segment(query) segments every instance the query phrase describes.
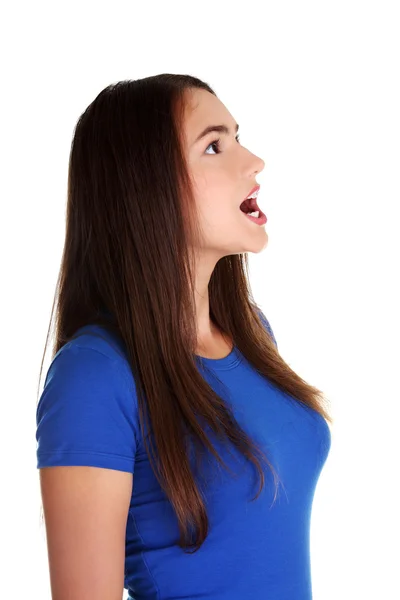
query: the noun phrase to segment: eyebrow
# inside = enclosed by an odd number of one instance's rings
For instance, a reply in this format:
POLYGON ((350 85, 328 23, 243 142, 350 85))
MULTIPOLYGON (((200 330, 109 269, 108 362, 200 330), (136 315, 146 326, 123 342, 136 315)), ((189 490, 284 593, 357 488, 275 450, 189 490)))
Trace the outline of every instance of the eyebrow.
MULTIPOLYGON (((215 132, 224 134, 229 135, 230 133, 230 129, 225 125, 210 125, 205 128, 199 135, 195 140, 194 143, 195 144, 208 134, 212 132, 215 132)), ((239 128, 239 124, 236 124, 236 126, 235 131, 238 132, 239 128)))

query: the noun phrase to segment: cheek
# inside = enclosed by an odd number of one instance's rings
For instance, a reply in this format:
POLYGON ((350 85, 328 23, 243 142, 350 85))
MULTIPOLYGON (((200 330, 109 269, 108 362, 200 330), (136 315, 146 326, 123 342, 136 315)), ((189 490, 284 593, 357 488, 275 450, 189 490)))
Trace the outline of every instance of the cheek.
POLYGON ((233 209, 235 205, 235 200, 232 196, 232 192, 219 188, 214 188, 212 189, 208 188, 199 199, 197 203, 203 217, 215 223, 231 217, 233 213, 233 209))
POLYGON ((235 213, 235 204, 226 199, 224 200, 219 200, 215 198, 203 202, 200 207, 199 217, 200 219, 203 231, 209 239, 212 238, 213 240, 224 239, 229 232, 235 232, 241 221, 239 212, 235 213))
POLYGON ((225 172, 221 167, 209 168, 193 173, 194 177, 196 204, 198 209, 200 218, 207 229, 215 227, 235 218, 235 214, 234 209, 238 201, 237 187, 234 186, 232 174, 225 172))
POLYGON ((234 193, 233 176, 231 172, 223 168, 223 166, 216 161, 212 164, 209 164, 200 169, 201 168, 194 169, 192 174, 196 190, 196 196, 205 201, 218 197, 227 197, 233 193, 234 193))
POLYGON ((209 182, 200 189, 198 194, 196 195, 200 204, 206 210, 215 210, 223 213, 228 209, 233 207, 237 201, 237 194, 233 188, 232 190, 232 184, 228 182, 217 181, 209 182))

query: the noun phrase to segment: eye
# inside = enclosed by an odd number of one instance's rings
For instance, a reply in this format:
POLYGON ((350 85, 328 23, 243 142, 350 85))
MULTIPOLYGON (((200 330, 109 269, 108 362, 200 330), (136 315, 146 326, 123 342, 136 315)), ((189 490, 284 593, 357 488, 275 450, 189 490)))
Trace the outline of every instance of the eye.
POLYGON ((216 154, 219 154, 220 152, 220 138, 219 138, 210 143, 210 144, 206 149, 205 153, 207 154, 207 151, 210 147, 215 146, 216 146, 217 151, 216 154))
MULTIPOLYGON (((219 138, 217 139, 210 143, 211 144, 207 147, 205 152, 208 154, 207 151, 210 147, 215 146, 216 146, 217 151, 216 154, 217 154, 221 153, 220 149, 220 145, 221 139, 219 138)), ((240 143, 240 136, 238 133, 235 138, 238 143, 240 143)))

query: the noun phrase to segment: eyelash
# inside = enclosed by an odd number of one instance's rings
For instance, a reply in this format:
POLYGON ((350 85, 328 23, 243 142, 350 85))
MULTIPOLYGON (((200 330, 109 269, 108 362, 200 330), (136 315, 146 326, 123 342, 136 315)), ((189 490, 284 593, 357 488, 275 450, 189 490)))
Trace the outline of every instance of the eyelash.
MULTIPOLYGON (((219 151, 215 154, 219 154, 220 152, 220 145, 221 139, 219 138, 210 143, 207 147, 206 150, 208 150, 208 148, 214 145, 216 145, 218 150, 219 151)), ((235 138, 238 143, 240 143, 240 134, 237 134, 235 138)))

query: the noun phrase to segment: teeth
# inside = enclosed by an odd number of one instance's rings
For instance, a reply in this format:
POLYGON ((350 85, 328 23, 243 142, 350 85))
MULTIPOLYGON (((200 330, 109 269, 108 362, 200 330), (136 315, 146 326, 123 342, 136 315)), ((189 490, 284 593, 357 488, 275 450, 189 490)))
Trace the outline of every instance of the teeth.
POLYGON ((246 213, 249 214, 249 215, 254 217, 257 218, 259 217, 259 211, 257 211, 259 210, 255 211, 251 213, 246 213))
POLYGON ((256 198, 257 198, 258 194, 258 190, 257 190, 247 197, 247 199, 256 198))

